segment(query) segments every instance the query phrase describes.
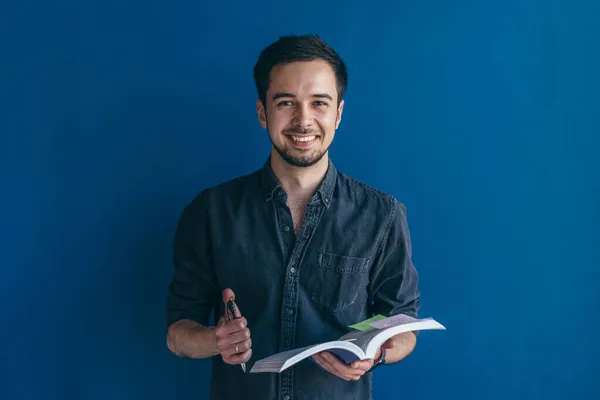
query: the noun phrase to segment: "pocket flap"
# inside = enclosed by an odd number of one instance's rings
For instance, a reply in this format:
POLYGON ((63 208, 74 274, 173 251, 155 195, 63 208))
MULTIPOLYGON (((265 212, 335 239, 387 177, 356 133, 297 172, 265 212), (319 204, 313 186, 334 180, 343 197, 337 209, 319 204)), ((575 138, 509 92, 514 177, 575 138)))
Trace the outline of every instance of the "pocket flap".
POLYGON ((321 267, 332 269, 341 274, 347 275, 351 274, 364 273, 368 271, 370 259, 366 258, 357 257, 340 255, 321 251, 319 253, 318 262, 321 267))

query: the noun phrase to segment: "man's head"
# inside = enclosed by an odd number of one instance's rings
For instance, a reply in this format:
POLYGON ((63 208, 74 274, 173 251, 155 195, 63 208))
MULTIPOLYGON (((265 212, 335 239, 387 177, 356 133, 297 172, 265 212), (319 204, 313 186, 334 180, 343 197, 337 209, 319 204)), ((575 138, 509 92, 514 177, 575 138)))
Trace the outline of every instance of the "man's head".
POLYGON ((347 83, 347 73, 345 65, 337 53, 317 36, 284 36, 263 50, 254 68, 254 78, 258 94, 256 105, 259 120, 263 128, 267 129, 273 146, 282 159, 293 166, 304 167, 314 165, 326 154, 341 120, 344 102, 343 98, 347 83))

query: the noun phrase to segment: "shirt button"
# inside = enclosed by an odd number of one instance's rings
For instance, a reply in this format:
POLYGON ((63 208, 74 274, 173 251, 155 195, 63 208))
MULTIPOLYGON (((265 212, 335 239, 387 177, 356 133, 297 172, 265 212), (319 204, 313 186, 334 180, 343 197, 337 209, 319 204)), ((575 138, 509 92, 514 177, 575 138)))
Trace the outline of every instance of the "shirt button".
POLYGON ((291 269, 290 267, 290 273, 293 274, 294 274, 296 270, 295 269, 293 266, 291 269))
POLYGON ((287 225, 286 225, 283 227, 284 231, 288 232, 290 229, 291 228, 287 225))
POLYGON ((284 397, 283 395, 283 400, 289 400, 290 399, 289 395, 285 395, 284 397))
POLYGON ((289 315, 293 315, 293 311, 294 312, 291 308, 287 310, 287 314, 289 315))

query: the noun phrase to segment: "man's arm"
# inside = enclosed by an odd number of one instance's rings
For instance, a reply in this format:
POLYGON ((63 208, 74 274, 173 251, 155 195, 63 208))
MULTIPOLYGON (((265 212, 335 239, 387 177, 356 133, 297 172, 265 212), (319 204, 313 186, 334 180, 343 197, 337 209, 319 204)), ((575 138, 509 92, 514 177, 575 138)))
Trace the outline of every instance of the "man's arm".
MULTIPOLYGON (((418 288, 418 274, 412 263, 410 236, 407 223, 405 206, 396 201, 390 213, 386 228, 381 240, 377 259, 375 263, 376 267, 372 272, 369 290, 373 303, 371 310, 374 314, 389 316, 402 313, 417 318, 420 305, 420 294, 418 288)), ((333 374, 347 381, 360 379, 380 358, 382 351, 373 359, 356 361, 349 365, 345 364, 330 352, 325 351, 313 355, 313 359, 323 368, 333 374)), ((385 359, 385 364, 393 364, 407 357, 414 349, 416 345, 416 334, 412 332, 404 332, 389 339, 381 346, 386 350, 385 359)))
POLYGON ((173 242, 173 275, 169 287, 169 294, 167 300, 167 346, 175 355, 193 358, 203 358, 217 355, 215 328, 209 326, 209 318, 214 304, 218 304, 219 298, 219 290, 216 283, 216 278, 213 272, 208 221, 208 195, 206 190, 184 208, 178 223, 173 242))
POLYGON ((416 345, 416 335, 412 332, 406 332, 397 335, 389 339, 383 346, 386 350, 385 361, 384 359, 385 364, 392 364, 397 362, 403 359, 409 355, 414 349, 416 345))
MULTIPOLYGON (((396 201, 389 219, 389 226, 381 244, 380 261, 377 268, 373 271, 370 288, 373 300, 372 310, 374 314, 380 314, 390 316, 402 313, 417 318, 420 305, 420 294, 418 286, 418 274, 412 262, 412 248, 405 207, 402 203, 396 201)), ((412 332, 405 332, 391 338, 382 346, 386 349, 385 364, 393 364, 407 357, 414 349, 416 345, 416 334, 412 332)))
POLYGON ((169 288, 169 294, 167 302, 167 348, 179 357, 206 358, 220 354, 224 362, 230 364, 237 364, 248 361, 252 354, 250 332, 245 318, 236 309, 236 320, 228 320, 221 316, 216 326, 209 326, 210 312, 220 299, 225 303, 236 296, 230 288, 223 290, 220 297, 211 255, 209 222, 207 216, 210 204, 207 190, 190 204, 186 206, 180 218, 174 240, 173 251, 174 272, 169 288))
POLYGON ((219 354, 217 347, 217 340, 214 327, 208 327, 191 320, 180 320, 169 326, 167 336, 167 343, 169 350, 178 356, 183 357, 196 358, 194 359, 211 357, 219 354))
MULTIPOLYGON (((181 320, 174 323, 169 327, 167 338, 168 348, 175 354, 181 357, 197 358, 206 358, 221 354, 224 362, 230 364, 240 364, 249 360, 252 353, 252 342, 246 320, 243 316, 238 319, 229 321, 222 317, 216 327, 207 327, 190 320, 181 320)), ((223 291, 223 297, 228 296, 233 293, 229 288, 223 291)))

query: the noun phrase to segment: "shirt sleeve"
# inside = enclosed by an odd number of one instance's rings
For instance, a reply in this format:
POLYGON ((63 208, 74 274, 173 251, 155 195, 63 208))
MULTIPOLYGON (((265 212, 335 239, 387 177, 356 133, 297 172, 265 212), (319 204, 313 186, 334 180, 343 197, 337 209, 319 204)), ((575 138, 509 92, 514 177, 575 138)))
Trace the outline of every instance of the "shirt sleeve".
POLYGON ((167 307, 167 328, 176 321, 184 319, 189 319, 208 327, 211 311, 219 299, 219 292, 211 256, 208 214, 210 206, 204 192, 185 207, 180 217, 174 237, 173 244, 173 276, 168 288, 167 307))
POLYGON ((412 252, 410 234, 407 221, 406 208, 400 201, 394 200, 387 226, 381 241, 379 256, 371 273, 370 291, 372 300, 372 310, 374 314, 381 314, 385 316, 390 316, 402 313, 417 319, 420 306, 420 292, 418 286, 418 273, 412 262, 412 252))

